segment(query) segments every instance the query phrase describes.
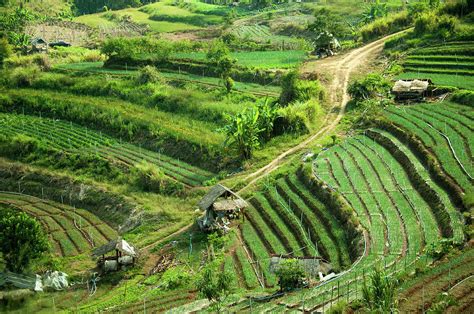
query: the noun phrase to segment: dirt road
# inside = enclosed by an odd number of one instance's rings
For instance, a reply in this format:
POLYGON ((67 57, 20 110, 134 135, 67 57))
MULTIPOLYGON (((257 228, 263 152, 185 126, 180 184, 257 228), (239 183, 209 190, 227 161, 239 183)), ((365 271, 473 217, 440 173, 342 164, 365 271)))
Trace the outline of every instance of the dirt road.
MULTIPOLYGON (((385 41, 390 38, 400 33, 395 33, 354 50, 343 56, 339 57, 325 59, 315 62, 314 66, 322 66, 333 74, 333 78, 328 93, 330 101, 333 105, 324 122, 325 126, 315 133, 299 144, 282 153, 268 164, 247 176, 245 180, 250 180, 248 184, 237 192, 240 193, 246 190, 259 180, 279 167, 286 158, 300 151, 316 140, 326 135, 335 129, 344 114, 347 103, 351 97, 346 93, 349 81, 351 75, 356 68, 364 64, 369 60, 381 52, 385 41)), ((190 224, 157 241, 142 248, 142 252, 147 252, 153 247, 191 228, 193 224, 190 224)))
MULTIPOLYGON (((335 129, 343 116, 346 108, 347 102, 351 99, 347 93, 347 89, 351 75, 357 67, 363 65, 382 51, 385 41, 394 36, 400 33, 396 33, 373 42, 367 45, 354 50, 341 58, 326 59, 319 63, 332 73, 333 78, 328 91, 329 100, 333 105, 324 122, 325 126, 315 133, 299 144, 282 153, 268 164, 247 176, 245 180, 250 180, 247 185, 237 192, 241 193, 246 190, 259 180, 273 171, 278 168, 287 157, 300 151, 316 140, 328 134, 335 129), (333 112, 337 112, 336 116, 333 112)), ((318 61, 314 63, 318 67, 318 61)))

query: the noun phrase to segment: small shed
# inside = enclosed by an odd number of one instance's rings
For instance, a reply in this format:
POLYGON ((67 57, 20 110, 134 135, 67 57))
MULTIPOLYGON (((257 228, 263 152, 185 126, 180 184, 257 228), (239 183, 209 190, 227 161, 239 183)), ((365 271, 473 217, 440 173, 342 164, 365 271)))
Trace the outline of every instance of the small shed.
POLYGON ((415 101, 422 101, 428 94, 428 88, 432 84, 431 80, 427 79, 415 79, 413 80, 400 80, 396 81, 392 89, 392 94, 395 95, 395 101, 408 101, 410 100, 415 101))
POLYGON ((226 187, 220 184, 217 184, 204 196, 198 204, 198 207, 205 212, 205 216, 198 220, 198 224, 201 230, 208 232, 219 230, 227 231, 230 220, 238 218, 242 210, 248 206, 247 202, 235 193, 226 187))
POLYGON ((99 268, 106 272, 109 271, 116 271, 127 266, 134 264, 136 259, 138 255, 135 250, 136 249, 123 239, 119 237, 118 239, 112 240, 100 247, 93 250, 92 254, 94 258, 98 258, 97 264, 99 268), (105 255, 111 252, 115 252, 114 255, 107 256, 105 255))
POLYGON ((34 53, 46 53, 48 50, 48 43, 42 38, 38 37, 31 40, 31 52, 34 53))
POLYGON ((297 257, 290 255, 282 255, 272 254, 270 261, 270 271, 274 273, 277 271, 282 261, 288 259, 296 259, 299 263, 304 271, 307 277, 312 278, 319 278, 319 272, 325 275, 331 272, 332 268, 331 264, 326 261, 320 257, 310 256, 297 257))

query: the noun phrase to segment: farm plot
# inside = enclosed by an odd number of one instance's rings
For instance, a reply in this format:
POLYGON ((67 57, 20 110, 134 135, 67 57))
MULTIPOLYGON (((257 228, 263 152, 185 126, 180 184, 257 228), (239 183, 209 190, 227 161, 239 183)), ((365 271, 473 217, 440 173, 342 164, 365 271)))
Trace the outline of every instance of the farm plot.
MULTIPOLYGON (((296 66, 303 62, 306 57, 306 52, 301 50, 287 50, 281 51, 264 51, 242 52, 234 52, 230 55, 237 60, 237 64, 243 66, 267 69, 274 68, 291 68, 296 66)), ((203 61, 206 60, 206 53, 202 52, 198 52, 194 53, 177 53, 172 55, 173 58, 178 59, 187 59, 203 61)))
POLYGON ((434 46, 418 49, 408 55, 402 65, 405 72, 398 77, 402 79, 419 78, 431 78, 436 85, 444 85, 470 89, 474 87, 474 80, 471 78, 474 73, 474 42, 451 42, 444 45, 434 46))
POLYGON ((291 37, 282 35, 276 35, 271 32, 270 27, 264 25, 256 24, 251 25, 241 25, 232 29, 231 33, 237 37, 241 39, 254 41, 262 43, 270 43, 284 45, 292 45, 297 44, 297 40, 291 37))
POLYGON ((286 177, 278 180, 275 185, 265 192, 255 194, 251 201, 252 206, 246 212, 246 221, 241 227, 243 239, 252 254, 252 259, 259 262, 266 282, 274 282, 274 276, 268 279, 269 275, 265 268, 271 254, 292 254, 298 256, 321 256, 325 259, 330 261, 335 269, 339 270, 351 264, 346 236, 340 223, 330 211, 314 194, 298 175, 292 174, 286 177))
POLYGON ((321 311, 340 300, 351 300, 361 296, 362 280, 363 274, 368 274, 378 265, 393 273, 404 270, 412 270, 419 259, 419 255, 427 244, 437 241, 442 235, 441 228, 433 209, 427 204, 409 178, 406 168, 383 146, 366 136, 359 135, 346 141, 342 144, 320 153, 313 167, 314 174, 341 194, 355 211, 363 227, 367 230, 365 254, 352 267, 349 271, 340 273, 336 279, 314 288, 307 293, 303 302, 299 294, 291 295, 279 301, 280 305, 270 304, 262 305, 261 310, 278 310, 283 303, 288 308, 302 310, 302 305, 306 310, 321 311))
POLYGON ((161 168, 166 175, 188 186, 197 186, 213 177, 212 173, 198 168, 160 153, 153 152, 130 144, 124 143, 120 140, 115 139, 98 132, 65 121, 11 114, 0 114, 0 133, 9 136, 13 136, 17 134, 24 134, 40 140, 57 149, 73 151, 78 150, 87 150, 108 159, 125 164, 131 167, 142 161, 146 161, 161 168))
POLYGON ((84 253, 89 251, 93 248, 104 244, 117 236, 117 232, 94 215, 86 210, 75 208, 30 196, 19 194, 0 192, 0 203, 3 203, 23 211, 39 220, 48 234, 51 242, 53 251, 60 256, 72 256, 84 253))
POLYGON ((456 304, 449 306, 447 310, 448 313, 463 313, 468 312, 474 306, 474 249, 471 248, 456 257, 445 260, 420 276, 406 282, 399 288, 402 292, 400 296, 400 310, 403 312, 421 312, 428 311, 436 303, 436 299, 444 292, 456 300, 456 304))
POLYGON ((386 111, 386 116, 397 125, 409 131, 419 137, 426 147, 434 153, 447 173, 466 191, 472 190, 472 177, 474 173, 473 157, 472 153, 474 144, 473 139, 472 117, 463 113, 466 106, 456 105, 448 102, 444 102, 439 104, 425 104, 406 107, 389 107, 386 111))
MULTIPOLYGON (((117 76, 132 76, 137 74, 138 69, 130 67, 126 69, 112 69, 103 67, 103 62, 82 62, 80 63, 73 63, 57 65, 55 69, 59 71, 93 73, 117 76)), ((160 71, 160 75, 171 82, 190 83, 206 86, 223 87, 220 79, 215 77, 205 76, 182 72, 160 71)), ((279 86, 273 85, 262 85, 254 83, 242 82, 236 81, 234 87, 235 91, 250 93, 257 95, 265 95, 277 97, 281 89, 279 86)))

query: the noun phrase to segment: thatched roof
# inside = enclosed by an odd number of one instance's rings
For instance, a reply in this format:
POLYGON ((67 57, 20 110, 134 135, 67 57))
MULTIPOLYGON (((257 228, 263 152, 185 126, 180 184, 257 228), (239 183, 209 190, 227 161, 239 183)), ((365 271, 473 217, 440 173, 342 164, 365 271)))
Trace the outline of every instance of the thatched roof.
POLYGON ((117 250, 121 252, 125 255, 128 255, 134 257, 138 255, 135 251, 134 247, 124 240, 120 238, 113 240, 109 242, 100 247, 93 250, 93 256, 97 257, 98 256, 104 255, 110 252, 117 250))
POLYGON ((233 197, 236 199, 240 200, 240 204, 245 204, 244 208, 246 206, 246 202, 236 194, 226 187, 220 184, 218 184, 211 188, 211 189, 201 200, 198 204, 199 209, 204 210, 204 211, 208 209, 215 203, 218 198, 223 197, 233 197))
POLYGON ((216 211, 230 211, 238 209, 242 209, 246 207, 247 203, 243 200, 239 198, 240 199, 230 200, 223 200, 215 202, 212 206, 213 210, 216 211))
POLYGON ((47 44, 47 43, 43 38, 39 37, 32 39, 31 42, 32 45, 37 45, 41 44, 39 45, 47 44))
POLYGON ((395 84, 392 89, 392 92, 396 93, 413 92, 417 92, 421 93, 427 90, 430 83, 431 83, 430 80, 420 80, 414 79, 416 80, 398 80, 395 84))

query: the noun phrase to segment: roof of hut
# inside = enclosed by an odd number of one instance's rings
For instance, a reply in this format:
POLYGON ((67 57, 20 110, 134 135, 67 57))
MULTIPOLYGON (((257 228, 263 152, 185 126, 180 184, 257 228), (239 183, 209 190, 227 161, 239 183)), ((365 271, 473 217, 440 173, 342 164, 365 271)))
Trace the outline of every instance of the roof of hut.
POLYGON ((134 247, 130 245, 127 241, 124 240, 119 237, 119 238, 115 240, 111 240, 111 241, 93 250, 92 254, 96 257, 102 255, 104 255, 112 251, 118 250, 119 251, 126 255, 128 255, 134 257, 138 255, 135 251, 134 247))
POLYGON ((429 80, 420 80, 417 79, 413 80, 398 80, 395 84, 392 89, 393 92, 399 92, 397 93, 406 92, 422 92, 427 90, 429 85, 432 82, 429 80))
MULTIPOLYGON (((239 200, 239 204, 243 204, 247 205, 245 201, 236 194, 226 187, 220 184, 218 184, 211 188, 211 189, 201 200, 198 204, 198 207, 202 210, 206 210, 210 208, 216 201, 218 198, 223 196, 227 197, 232 196, 239 200)), ((226 206, 229 204, 222 204, 226 206)))
POLYGON ((214 203, 213 203, 212 207, 214 211, 230 211, 238 209, 242 209, 246 207, 247 203, 242 199, 238 198, 239 199, 231 199, 221 200, 214 203))

